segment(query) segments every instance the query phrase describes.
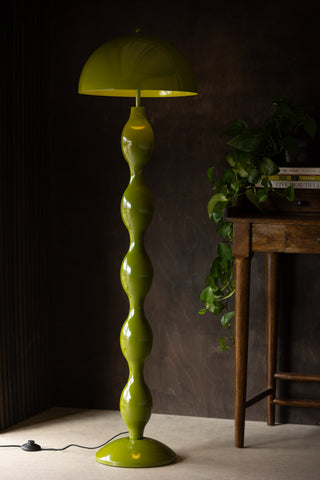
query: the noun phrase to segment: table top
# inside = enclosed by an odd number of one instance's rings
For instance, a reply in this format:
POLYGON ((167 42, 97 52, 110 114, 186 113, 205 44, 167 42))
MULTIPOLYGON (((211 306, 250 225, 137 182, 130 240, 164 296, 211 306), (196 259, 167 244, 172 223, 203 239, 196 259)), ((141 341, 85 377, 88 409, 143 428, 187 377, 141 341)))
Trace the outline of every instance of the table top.
POLYGON ((266 212, 248 213, 241 211, 241 208, 237 213, 235 208, 232 212, 227 214, 227 221, 234 223, 238 223, 267 224, 277 224, 310 225, 320 225, 320 213, 316 213, 314 212, 310 213, 306 212, 304 213, 284 212, 266 212))
POLYGON ((262 204, 262 212, 255 207, 244 197, 241 200, 241 204, 235 207, 229 208, 227 212, 227 220, 234 223, 252 223, 288 224, 311 225, 320 225, 320 189, 309 190, 303 189, 296 189, 294 201, 290 202, 287 199, 276 194, 272 194, 267 201, 262 204))

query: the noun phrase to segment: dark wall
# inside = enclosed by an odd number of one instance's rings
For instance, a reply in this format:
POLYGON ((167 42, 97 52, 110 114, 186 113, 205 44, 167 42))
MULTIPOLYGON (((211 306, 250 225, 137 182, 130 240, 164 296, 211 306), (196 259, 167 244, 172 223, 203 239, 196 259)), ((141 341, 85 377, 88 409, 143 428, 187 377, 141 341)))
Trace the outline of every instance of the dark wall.
MULTIPOLYGON (((154 197, 155 215, 146 236, 146 245, 154 266, 154 282, 146 301, 146 312, 154 333, 154 346, 146 365, 146 377, 153 394, 155 412, 231 418, 233 414, 233 353, 219 353, 218 340, 222 332, 217 319, 209 314, 201 318, 197 312, 201 308, 199 297, 218 240, 206 213, 206 204, 211 192, 206 176, 207 167, 214 165, 218 175, 224 167, 226 147, 219 135, 232 120, 243 118, 253 124, 261 121, 272 112, 272 100, 278 96, 289 97, 316 112, 320 109, 319 19, 317 1, 278 1, 243 3, 237 1, 185 2, 117 2, 79 0, 50 4, 42 11, 48 45, 47 61, 50 71, 47 80, 48 123, 51 133, 47 151, 50 168, 51 214, 51 308, 55 351, 53 377, 56 404, 116 409, 121 391, 127 379, 127 367, 119 348, 119 332, 128 310, 128 303, 120 285, 119 267, 128 247, 128 235, 121 221, 119 210, 120 199, 129 179, 129 172, 120 150, 121 130, 128 117, 132 100, 81 96, 77 94, 77 84, 82 66, 92 51, 107 39, 133 31, 138 26, 144 31, 171 41, 189 58, 198 79, 199 95, 193 98, 171 99, 147 99, 143 102, 155 133, 156 144, 152 160, 147 169, 147 180, 154 197)), ((282 308, 286 322, 282 330, 282 361, 301 371, 317 372, 320 356, 318 347, 320 323, 317 293, 319 289, 319 259, 314 256, 284 258, 282 308)), ((252 307, 249 394, 264 387, 264 260, 257 254, 252 264, 252 307)), ((295 410, 287 417, 294 422, 319 423, 319 411, 295 410)), ((249 409, 248 419, 265 419, 264 405, 249 409)))
POLYGON ((47 66, 43 61, 40 38, 44 37, 42 32, 39 11, 34 2, 27 3, 14 0, 10 2, 3 2, 0 17, 2 71, 0 92, 1 96, 0 183, 0 430, 51 406, 49 353, 48 274, 47 236, 48 230, 48 199, 45 112, 45 92, 42 88, 47 66))

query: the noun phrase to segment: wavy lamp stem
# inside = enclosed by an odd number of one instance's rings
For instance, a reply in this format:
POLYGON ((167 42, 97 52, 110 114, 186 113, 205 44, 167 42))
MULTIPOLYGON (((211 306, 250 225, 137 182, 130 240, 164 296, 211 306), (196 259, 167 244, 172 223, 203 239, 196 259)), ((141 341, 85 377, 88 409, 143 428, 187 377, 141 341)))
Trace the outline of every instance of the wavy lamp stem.
MULTIPOLYGON (((122 328, 120 338, 121 350, 128 363, 129 369, 129 376, 128 381, 121 395, 120 404, 121 414, 129 430, 129 437, 116 440, 99 450, 96 455, 97 461, 109 465, 125 467, 144 467, 159 466, 171 463, 175 460, 176 456, 172 450, 160 442, 143 436, 144 429, 150 417, 152 408, 152 398, 143 376, 144 361, 152 349, 152 331, 144 313, 144 299, 151 286, 153 274, 152 264, 145 250, 144 243, 144 234, 151 220, 153 212, 153 203, 151 194, 144 181, 144 168, 148 162, 152 153, 154 141, 153 131, 146 117, 144 106, 131 107, 131 113, 128 121, 123 130, 121 141, 122 151, 130 169, 130 182, 122 197, 121 206, 121 213, 123 221, 130 235, 130 246, 121 266, 121 283, 128 297, 130 306, 128 316, 122 328)), ((138 93, 136 103, 140 103, 138 93)))

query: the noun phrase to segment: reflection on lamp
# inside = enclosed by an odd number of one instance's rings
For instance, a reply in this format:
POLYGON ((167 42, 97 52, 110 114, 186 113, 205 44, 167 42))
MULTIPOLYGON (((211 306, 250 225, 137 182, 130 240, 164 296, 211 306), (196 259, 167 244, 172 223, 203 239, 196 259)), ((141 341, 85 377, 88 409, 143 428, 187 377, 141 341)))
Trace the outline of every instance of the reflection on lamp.
POLYGON ((90 95, 136 97, 136 106, 131 108, 130 117, 123 130, 121 140, 122 153, 130 168, 130 182, 122 197, 121 206, 121 216, 130 236, 130 247, 121 265, 121 283, 129 299, 129 314, 121 330, 120 339, 121 350, 128 363, 129 371, 129 379, 120 397, 120 409, 122 417, 128 426, 129 436, 116 440, 101 448, 96 455, 97 461, 103 464, 122 467, 146 467, 166 465, 173 462, 177 456, 172 450, 161 442, 143 436, 144 429, 151 415, 152 398, 143 376, 144 362, 152 348, 152 331, 144 313, 144 299, 151 286, 153 273, 152 265, 144 246, 144 234, 152 218, 153 206, 151 194, 144 181, 144 168, 148 162, 152 153, 154 141, 153 131, 145 115, 145 109, 141 105, 141 97, 191 96, 197 94, 195 78, 189 64, 177 49, 168 43, 137 31, 135 34, 117 38, 102 45, 89 57, 83 68, 79 82, 79 93, 90 95))

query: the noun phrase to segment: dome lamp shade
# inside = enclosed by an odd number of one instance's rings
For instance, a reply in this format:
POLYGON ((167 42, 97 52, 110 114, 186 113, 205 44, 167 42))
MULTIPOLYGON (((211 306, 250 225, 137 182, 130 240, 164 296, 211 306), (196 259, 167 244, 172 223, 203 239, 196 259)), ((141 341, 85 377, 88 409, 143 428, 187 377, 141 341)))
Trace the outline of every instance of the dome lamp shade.
POLYGON ((84 66, 80 76, 78 92, 81 94, 107 96, 135 97, 138 90, 141 97, 189 96, 197 94, 197 87, 194 73, 187 60, 173 45, 161 39, 143 34, 138 30, 135 34, 119 37, 104 43, 91 54, 84 66))

